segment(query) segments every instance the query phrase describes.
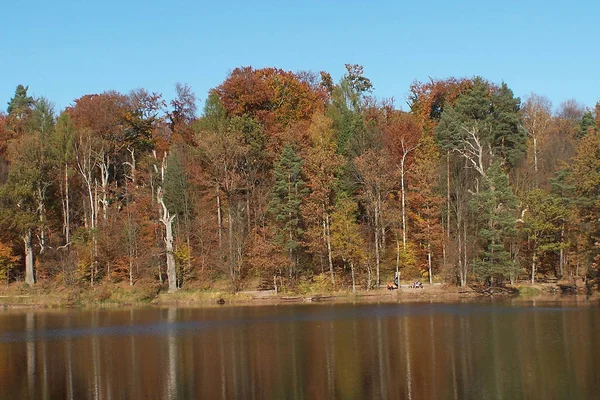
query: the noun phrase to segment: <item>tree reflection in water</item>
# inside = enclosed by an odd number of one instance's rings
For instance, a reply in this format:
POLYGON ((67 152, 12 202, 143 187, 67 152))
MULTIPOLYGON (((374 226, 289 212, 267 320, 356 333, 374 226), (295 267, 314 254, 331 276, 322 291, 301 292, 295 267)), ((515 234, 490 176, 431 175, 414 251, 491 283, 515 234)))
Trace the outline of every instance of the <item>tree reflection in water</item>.
POLYGON ((64 398, 71 399, 150 398, 182 399, 199 398, 274 398, 297 399, 334 398, 355 399, 378 398, 437 399, 540 399, 592 399, 600 390, 599 310, 595 307, 497 305, 489 304, 409 304, 313 305, 72 311, 6 311, 0 314, 0 392, 4 398, 64 398))

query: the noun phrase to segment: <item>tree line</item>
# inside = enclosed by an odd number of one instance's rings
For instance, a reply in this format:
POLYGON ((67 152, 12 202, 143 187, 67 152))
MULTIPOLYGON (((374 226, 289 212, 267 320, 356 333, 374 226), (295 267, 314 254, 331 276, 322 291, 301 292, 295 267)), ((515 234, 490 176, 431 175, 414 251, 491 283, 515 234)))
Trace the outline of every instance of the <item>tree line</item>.
POLYGON ((177 84, 173 100, 140 88, 124 94, 113 91, 82 96, 58 114, 49 99, 31 97, 26 86, 19 85, 0 119, 0 275, 7 283, 48 281, 68 286, 147 282, 160 282, 171 292, 183 287, 206 287, 216 280, 227 279, 235 291, 257 281, 262 288, 288 289, 311 282, 329 290, 374 288, 398 273, 403 278, 437 280, 464 286, 471 283, 499 284, 547 278, 596 280, 600 255, 600 103, 590 110, 570 99, 554 109, 547 97, 532 94, 522 103, 505 83, 495 84, 480 77, 413 82, 409 90, 408 111, 398 110, 392 100, 374 98, 373 85, 359 65, 349 65, 337 84, 328 73, 292 72, 274 68, 237 67, 221 84, 209 92, 199 117, 196 96, 188 85, 177 84))

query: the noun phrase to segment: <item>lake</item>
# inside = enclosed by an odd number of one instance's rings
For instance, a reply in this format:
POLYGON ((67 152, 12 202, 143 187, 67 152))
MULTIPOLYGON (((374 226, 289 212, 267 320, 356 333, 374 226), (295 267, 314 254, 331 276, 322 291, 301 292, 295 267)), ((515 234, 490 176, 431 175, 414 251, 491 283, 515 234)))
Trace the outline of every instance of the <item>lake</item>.
POLYGON ((597 303, 511 303, 506 301, 450 304, 409 303, 385 304, 308 304, 195 308, 150 308, 82 310, 5 310, 0 312, 0 399, 595 399, 600 397, 600 313, 597 303))

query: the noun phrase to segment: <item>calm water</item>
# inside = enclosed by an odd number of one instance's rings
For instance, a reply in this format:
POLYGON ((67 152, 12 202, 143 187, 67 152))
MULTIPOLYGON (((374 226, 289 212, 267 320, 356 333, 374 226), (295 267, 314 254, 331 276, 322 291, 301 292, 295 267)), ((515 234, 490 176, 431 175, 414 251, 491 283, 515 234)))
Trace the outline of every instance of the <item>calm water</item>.
POLYGON ((600 310, 596 305, 570 306, 557 304, 549 305, 467 304, 428 304, 296 305, 247 307, 132 309, 81 311, 0 311, 0 399, 378 399, 597 399, 600 395, 600 310))

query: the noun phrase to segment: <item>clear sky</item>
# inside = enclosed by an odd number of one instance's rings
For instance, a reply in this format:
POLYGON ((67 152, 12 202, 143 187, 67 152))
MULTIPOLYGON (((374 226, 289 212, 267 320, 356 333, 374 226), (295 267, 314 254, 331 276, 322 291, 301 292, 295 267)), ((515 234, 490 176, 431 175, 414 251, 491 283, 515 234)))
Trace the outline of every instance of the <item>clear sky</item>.
POLYGON ((113 89, 124 93, 139 87, 173 97, 175 82, 189 83, 202 103, 209 89, 220 84, 236 66, 277 67, 287 70, 329 71, 336 81, 344 73, 344 63, 361 64, 374 85, 377 98, 395 97, 397 106, 405 109, 410 82, 434 78, 482 76, 493 82, 505 81, 518 97, 525 97, 532 92, 548 96, 556 106, 570 97, 591 108, 600 98, 600 53, 598 49, 600 18, 600 1, 508 0, 350 1, 264 1, 96 0, 14 0, 3 2, 0 11, 0 106, 4 110, 17 84, 30 85, 30 94, 48 97, 60 110, 82 95, 113 89))

